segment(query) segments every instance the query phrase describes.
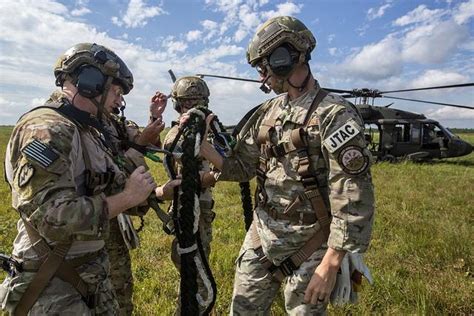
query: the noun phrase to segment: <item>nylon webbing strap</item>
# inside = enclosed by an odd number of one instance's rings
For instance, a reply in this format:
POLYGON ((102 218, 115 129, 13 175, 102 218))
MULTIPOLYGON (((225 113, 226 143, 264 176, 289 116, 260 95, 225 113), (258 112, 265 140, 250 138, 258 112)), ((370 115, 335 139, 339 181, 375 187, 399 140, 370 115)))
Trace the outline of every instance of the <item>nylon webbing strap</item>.
POLYGON ((20 299, 18 304, 14 312, 14 316, 20 316, 27 315, 28 313, 50 281, 55 275, 64 281, 70 283, 81 295, 88 305, 90 304, 88 294, 88 285, 80 276, 74 268, 68 263, 64 259, 73 243, 61 243, 57 245, 51 250, 47 243, 40 235, 30 222, 22 217, 22 220, 33 248, 40 258, 46 257, 35 275, 33 279, 20 299))
MULTIPOLYGON (((264 254, 261 258, 260 261, 264 267, 268 269, 272 274, 274 278, 281 282, 285 277, 290 275, 318 249, 328 239, 329 233, 330 219, 327 208, 321 195, 318 188, 318 182, 315 174, 312 169, 309 157, 305 132, 303 128, 298 128, 298 132, 292 133, 292 142, 298 151, 299 159, 298 173, 301 177, 303 185, 305 190, 304 197, 297 197, 298 203, 292 203, 293 206, 299 206, 304 199, 308 199, 312 207, 316 214, 316 217, 320 225, 320 229, 297 251, 278 266, 274 265, 264 254)), ((320 103, 326 96, 329 93, 323 89, 319 89, 309 109, 304 121, 305 128, 311 116, 317 108, 320 103)), ((250 229, 251 238, 254 249, 261 248, 261 242, 256 229, 255 219, 250 229)), ((291 216, 291 211, 286 215, 291 216)))

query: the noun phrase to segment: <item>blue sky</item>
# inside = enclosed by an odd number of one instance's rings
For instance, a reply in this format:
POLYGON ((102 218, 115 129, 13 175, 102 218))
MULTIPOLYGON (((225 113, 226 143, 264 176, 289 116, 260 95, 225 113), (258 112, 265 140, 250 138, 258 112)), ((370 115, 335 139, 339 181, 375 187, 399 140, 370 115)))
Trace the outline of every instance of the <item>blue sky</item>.
MULTIPOLYGON (((311 67, 322 86, 343 89, 367 87, 382 90, 388 90, 474 82, 474 0, 435 0, 431 1, 401 0, 368 0, 364 1, 322 0, 173 0, 89 0, 64 1, 56 0, 0 0, 0 107, 0 124, 14 124, 21 113, 43 103, 55 88, 52 69, 57 57, 69 47, 78 42, 96 42, 112 48, 124 59, 134 73, 136 88, 128 95, 126 116, 143 126, 146 122, 149 100, 156 90, 168 92, 172 84, 167 72, 171 67, 178 76, 206 73, 256 78, 258 73, 246 63, 245 54, 247 46, 257 27, 267 19, 276 15, 293 15, 303 21, 316 37, 318 44, 312 55, 311 67)), ((256 84, 206 78, 211 91, 211 107, 225 124, 235 124, 252 106, 270 97, 261 92, 256 84)), ((397 101, 393 107, 423 113, 449 127, 474 127, 474 111, 440 106, 397 101)), ((398 96, 474 106, 474 87, 434 91, 398 94, 398 96)), ((167 124, 177 116, 170 105, 164 114, 167 124)), ((384 105, 391 102, 378 99, 375 104, 384 105)))

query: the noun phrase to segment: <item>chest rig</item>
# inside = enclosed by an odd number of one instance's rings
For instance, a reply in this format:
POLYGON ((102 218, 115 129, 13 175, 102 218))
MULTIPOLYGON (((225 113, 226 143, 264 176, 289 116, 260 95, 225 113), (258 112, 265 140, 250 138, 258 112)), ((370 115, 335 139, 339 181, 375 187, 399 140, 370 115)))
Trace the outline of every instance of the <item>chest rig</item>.
MULTIPOLYGON (((278 281, 282 281, 285 277, 290 275, 328 239, 331 218, 329 210, 320 191, 321 186, 310 159, 307 128, 309 120, 321 102, 329 92, 319 89, 305 116, 302 126, 292 130, 290 134, 290 142, 277 144, 272 141, 271 135, 276 132, 277 116, 278 111, 273 110, 269 117, 262 122, 257 137, 257 144, 260 148, 259 164, 256 171, 257 183, 256 200, 259 206, 267 212, 269 216, 276 220, 289 220, 292 224, 309 225, 319 222, 320 230, 313 236, 295 253, 286 259, 278 266, 274 265, 266 256, 262 254, 260 261, 278 281), (267 206, 268 198, 265 188, 266 175, 268 171, 268 163, 271 158, 283 157, 294 151, 298 154, 298 164, 297 171, 304 189, 281 213, 267 206), (309 213, 296 212, 307 200, 310 204, 313 212, 309 213)), ((254 223, 251 228, 252 243, 255 249, 261 248, 261 243, 254 223)))

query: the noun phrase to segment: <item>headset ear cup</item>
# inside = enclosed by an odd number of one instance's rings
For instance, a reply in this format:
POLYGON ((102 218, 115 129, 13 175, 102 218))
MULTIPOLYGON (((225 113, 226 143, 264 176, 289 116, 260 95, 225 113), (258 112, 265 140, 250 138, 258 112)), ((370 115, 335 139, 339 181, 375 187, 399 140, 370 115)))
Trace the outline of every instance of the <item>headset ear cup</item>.
POLYGON ((294 64, 294 59, 289 49, 284 46, 280 46, 273 51, 269 57, 268 60, 269 65, 273 73, 279 76, 285 76, 289 74, 293 68, 294 64))
POLYGON ((104 88, 106 81, 106 76, 97 68, 93 66, 89 65, 84 65, 79 68, 77 74, 77 79, 76 86, 80 95, 87 98, 94 98, 100 95, 104 92, 104 88))

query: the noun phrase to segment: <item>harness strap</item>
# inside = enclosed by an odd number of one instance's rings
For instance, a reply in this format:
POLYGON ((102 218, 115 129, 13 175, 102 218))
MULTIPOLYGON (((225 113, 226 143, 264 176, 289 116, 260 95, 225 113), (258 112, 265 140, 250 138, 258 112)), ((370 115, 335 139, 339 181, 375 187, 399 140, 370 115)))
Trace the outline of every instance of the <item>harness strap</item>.
MULTIPOLYGON (((320 187, 315 173, 311 165, 308 152, 308 145, 306 129, 309 119, 322 101, 328 93, 326 90, 320 89, 314 99, 305 117, 303 127, 293 130, 291 134, 291 140, 293 145, 298 152, 299 162, 297 171, 301 179, 304 189, 303 194, 298 195, 296 199, 286 208, 283 214, 276 212, 273 208, 266 212, 275 219, 290 219, 300 218, 300 223, 303 222, 303 218, 306 214, 302 213, 298 214, 296 210, 305 200, 309 200, 314 213, 312 222, 308 220, 310 224, 318 221, 320 225, 320 229, 297 251, 292 255, 286 259, 279 265, 274 265, 263 253, 260 260, 264 267, 268 269, 274 278, 280 282, 286 277, 291 275, 305 261, 328 239, 331 219, 329 215, 328 209, 324 202, 319 190, 320 187)), ((261 241, 256 229, 255 219, 250 229, 251 238, 254 249, 261 249, 261 241)), ((260 157, 261 165, 264 160, 266 168, 266 157, 260 157)), ((262 143, 261 148, 262 156, 266 147, 262 143)), ((269 143, 269 135, 266 143, 269 143)))
POLYGON ((60 243, 52 249, 40 235, 30 222, 22 217, 22 220, 33 248, 38 255, 44 259, 33 279, 20 299, 14 312, 14 316, 20 316, 27 315, 29 311, 53 277, 56 276, 62 280, 71 284, 76 289, 90 309, 95 306, 94 296, 89 296, 89 286, 80 276, 71 264, 64 259, 72 244, 71 242, 64 243, 60 243))

